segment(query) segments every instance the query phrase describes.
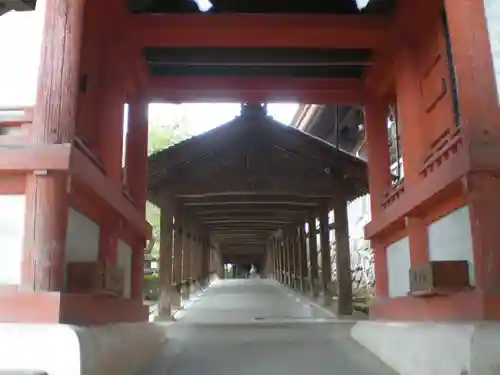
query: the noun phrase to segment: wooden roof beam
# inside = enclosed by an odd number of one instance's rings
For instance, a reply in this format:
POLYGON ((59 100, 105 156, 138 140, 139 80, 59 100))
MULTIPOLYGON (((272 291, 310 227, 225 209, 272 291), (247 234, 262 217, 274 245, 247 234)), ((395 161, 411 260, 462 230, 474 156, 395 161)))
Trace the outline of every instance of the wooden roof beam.
POLYGON ((302 78, 280 77, 223 77, 205 77, 149 77, 147 89, 149 100, 153 102, 183 102, 187 101, 214 102, 224 101, 259 102, 287 101, 324 103, 359 104, 365 101, 365 92, 361 80, 354 78, 302 78))
POLYGON ((286 14, 227 14, 130 14, 127 20, 127 26, 130 42, 136 45, 144 46, 197 47, 306 47, 329 48, 363 48, 376 49, 385 41, 390 24, 388 17, 376 15, 350 15, 316 14, 307 15, 301 14, 294 15, 286 14))
POLYGON ((169 188, 173 191, 176 196, 180 198, 205 198, 221 196, 233 196, 278 195, 317 197, 329 198, 337 194, 344 194, 346 189, 342 180, 336 181, 328 176, 316 176, 316 181, 312 175, 282 176, 270 174, 266 176, 257 176, 254 178, 250 175, 241 174, 233 176, 229 175, 220 178, 212 177, 208 180, 189 180, 183 181, 176 185, 168 184, 169 188))

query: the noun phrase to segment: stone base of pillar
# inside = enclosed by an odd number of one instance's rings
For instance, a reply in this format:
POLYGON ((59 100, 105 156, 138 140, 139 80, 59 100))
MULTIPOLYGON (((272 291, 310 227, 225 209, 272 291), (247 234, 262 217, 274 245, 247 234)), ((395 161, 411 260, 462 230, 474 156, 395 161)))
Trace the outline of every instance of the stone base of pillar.
POLYGON ((95 325, 125 322, 147 322, 149 318, 149 308, 143 305, 142 300, 135 300, 95 295, 61 293, 55 292, 36 292, 0 291, 0 322, 13 323, 61 323, 79 325, 95 325))
POLYGON ((388 322, 365 322, 356 323, 351 330, 351 336, 377 356, 390 367, 400 374, 461 374, 476 375, 497 374, 500 370, 500 363, 498 359, 498 347, 500 347, 500 323, 487 322, 462 324, 444 323, 414 323, 396 324, 388 322))
POLYGON ((183 282, 181 288, 181 299, 184 303, 184 301, 188 301, 190 298, 190 287, 189 282, 185 281, 187 282, 183 282))
POLYGON ((159 308, 158 315, 159 319, 164 320, 168 320, 171 318, 172 314, 172 298, 174 291, 175 287, 170 287, 169 289, 162 292, 160 296, 159 303, 159 308))
POLYGON ((190 296, 196 295, 197 292, 198 294, 199 289, 199 285, 197 281, 195 280, 191 280, 189 287, 189 292, 190 296))
POLYGON ((38 371, 50 374, 85 375, 96 375, 115 374, 132 375, 137 373, 152 358, 166 338, 166 329, 160 325, 145 323, 115 324, 93 327, 78 327, 60 324, 17 324, 0 323, 0 346, 2 350, 2 355, 0 363, 0 372, 11 373, 12 370, 23 371, 38 371))
POLYGON ((182 303, 181 287, 176 285, 172 285, 171 290, 171 298, 170 296, 171 306, 172 310, 177 310, 181 308, 182 304, 181 301, 182 303))
POLYGON ((319 292, 321 288, 321 286, 318 278, 314 279, 311 286, 310 285, 312 299, 313 298, 318 298, 319 296, 319 292))

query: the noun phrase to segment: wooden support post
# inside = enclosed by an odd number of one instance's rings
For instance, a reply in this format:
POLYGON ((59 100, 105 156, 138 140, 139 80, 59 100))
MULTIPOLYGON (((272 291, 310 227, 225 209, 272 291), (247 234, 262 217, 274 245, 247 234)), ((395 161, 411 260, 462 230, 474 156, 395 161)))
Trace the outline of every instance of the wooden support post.
POLYGON ((285 248, 286 270, 286 285, 290 287, 292 287, 292 283, 293 257, 293 243, 289 235, 287 235, 285 243, 285 248))
POLYGON ((165 199, 161 208, 160 229, 160 288, 159 311, 160 317, 171 317, 171 295, 170 291, 172 282, 172 259, 174 235, 173 234, 173 206, 171 200, 165 199))
POLYGON ((192 294, 196 293, 199 286, 200 268, 201 262, 200 239, 199 235, 197 231, 195 231, 192 236, 191 259, 190 265, 191 267, 191 282, 190 293, 192 294))
MULTIPOLYGON (((43 39, 37 86, 37 94, 31 131, 32 142, 41 145, 67 143, 74 139, 80 68, 80 56, 83 28, 83 20, 85 0, 53 0, 40 3, 44 16, 43 39)), ((63 289, 65 248, 68 214, 68 176, 60 172, 36 171, 26 176, 26 205, 24 245, 21 278, 21 289, 28 291, 59 291, 63 289)))
MULTIPOLYGON (((372 98, 364 104, 364 109, 366 136, 368 147, 368 173, 370 192, 370 200, 372 216, 376 217, 381 213, 385 195, 389 191, 391 184, 390 163, 388 142, 387 117, 388 107, 386 103, 372 98)), ((376 285, 376 296, 383 297, 388 295, 388 277, 386 253, 386 246, 376 238, 371 241, 375 259, 376 285)))
POLYGON ((299 256, 300 272, 300 289, 302 293, 306 293, 308 285, 307 281, 308 277, 308 266, 306 237, 304 223, 299 226, 299 235, 300 247, 299 245, 300 252, 299 256))
POLYGON ((332 276, 330 246, 330 241, 328 219, 328 210, 327 206, 323 206, 320 215, 320 249, 321 253, 322 273, 322 287, 324 299, 324 306, 330 306, 332 302, 332 294, 331 290, 332 284, 332 276))
POLYGON ((282 260, 282 283, 283 285, 287 285, 287 277, 288 259, 286 255, 287 251, 287 240, 286 236, 283 236, 282 241, 280 245, 280 249, 282 260))
POLYGON ((295 275, 294 282, 294 286, 296 290, 300 291, 302 283, 301 268, 301 260, 300 256, 301 250, 301 243, 299 227, 295 227, 293 232, 294 234, 294 277, 295 275))
POLYGON ((350 252, 349 233, 347 209, 347 203, 345 199, 335 199, 334 204, 335 234, 336 252, 336 269, 338 288, 338 311, 339 315, 348 315, 352 314, 352 288, 351 269, 350 252))
POLYGON ((370 193, 370 200, 372 212, 376 215, 381 211, 385 196, 391 186, 390 159, 388 141, 388 132, 387 125, 388 107, 387 103, 374 99, 369 99, 364 105, 364 118, 366 138, 368 149, 368 173, 370 193))
POLYGON ((275 261, 275 280, 279 282, 281 281, 280 276, 280 261, 279 246, 278 241, 279 240, 275 239, 273 241, 273 246, 275 261))
POLYGON ((278 243, 276 238, 273 238, 271 243, 273 254, 274 252, 274 279, 279 282, 280 281, 279 274, 279 258, 278 243))
POLYGON ((275 272, 274 279, 279 282, 280 282, 280 257, 278 247, 278 240, 274 238, 272 241, 272 246, 274 254, 275 264, 275 269, 274 267, 275 272))
MULTIPOLYGON (((143 93, 138 93, 129 100, 129 110, 128 131, 126 137, 125 178, 126 184, 130 194, 137 209, 145 216, 146 211, 147 191, 147 176, 148 164, 147 160, 148 140, 148 103, 143 93)), ((132 248, 132 284, 131 289, 133 298, 142 299, 143 287, 143 270, 144 258, 145 238, 134 236, 135 238, 132 248)), ((165 208, 171 211, 168 215, 172 216, 172 206, 165 208)), ((114 237, 113 232, 110 232, 110 238, 114 237)))
POLYGON ((181 302, 180 286, 183 280, 183 216, 182 207, 176 202, 174 214, 174 238, 173 251, 174 255, 173 264, 173 286, 172 290, 174 291, 173 295, 171 299, 171 303, 172 307, 176 308, 180 308, 181 302))
MULTIPOLYGON (((96 140, 98 151, 98 156, 106 175, 108 183, 112 183, 117 192, 122 190, 123 176, 122 177, 124 107, 127 96, 123 86, 124 75, 122 70, 117 68, 123 56, 117 55, 118 51, 109 45, 116 45, 105 39, 104 46, 105 51, 103 59, 104 63, 101 73, 98 77, 99 83, 99 94, 95 130, 97 134, 96 140)), ((113 212, 107 212, 106 217, 100 231, 100 253, 101 259, 112 264, 116 263, 116 255, 119 231, 119 221, 113 212)), ((138 101, 129 117, 133 123, 134 132, 140 132, 142 126, 147 126, 147 116, 144 124, 141 114, 138 101)), ((136 164, 144 161, 130 157, 131 168, 135 170, 136 164)), ((140 178, 141 174, 135 180, 138 185, 145 182, 140 178)), ((105 28, 107 34, 113 33, 113 28, 105 28)), ((140 257, 133 250, 137 262, 140 257)), ((140 148, 138 143, 131 148, 140 148)), ((142 136, 137 141, 142 142, 142 136)), ((133 155, 138 152, 133 150, 133 155)), ((107 35, 106 39, 111 38, 107 35)), ((127 172, 132 173, 125 168, 127 172)))
POLYGON ((500 300, 497 293, 500 288, 500 240, 497 224, 500 220, 499 204, 500 200, 498 192, 500 184, 498 178, 500 170, 500 128, 498 120, 500 113, 499 95, 498 90, 500 77, 496 76, 493 61, 494 46, 497 42, 495 34, 488 31, 487 16, 491 17, 491 24, 495 25, 494 9, 497 5, 490 1, 445 0, 454 70, 458 92, 458 105, 460 132, 463 139, 463 147, 467 155, 471 169, 467 176, 463 178, 463 187, 468 207, 472 241, 475 281, 477 290, 488 292, 486 300, 479 308, 490 318, 500 319, 500 300), (464 22, 469 27, 463 28, 464 22))
MULTIPOLYGON (((417 64, 417 57, 410 47, 405 45, 402 48, 398 57, 398 73, 396 78, 396 82, 398 95, 398 109, 401 122, 405 125, 401 127, 401 141, 404 164, 405 176, 405 183, 409 185, 412 184, 416 185, 422 178, 420 172, 423 165, 426 145, 425 146, 423 130, 421 123, 422 114, 421 110, 422 104, 422 98, 419 68, 417 64)), ((423 222, 422 218, 414 214, 406 216, 406 223, 410 246, 410 252, 412 265, 418 266, 427 263, 429 259, 427 244, 428 244, 427 229, 423 222)))
POLYGON ((201 259, 202 257, 201 264, 201 272, 202 286, 203 288, 208 286, 209 282, 209 275, 210 271, 209 267, 210 245, 210 240, 207 236, 202 239, 202 250, 201 259))
POLYGON ((285 237, 283 237, 279 242, 279 248, 281 268, 280 275, 281 279, 281 283, 286 286, 286 263, 285 250, 286 246, 285 237))
POLYGON ((310 282, 310 287, 313 299, 319 297, 319 292, 317 287, 318 273, 318 255, 317 246, 316 225, 316 217, 314 216, 308 220, 309 233, 311 234, 308 236, 309 246, 310 270, 309 280, 310 282))
POLYGON ((297 266, 296 262, 297 244, 297 234, 296 230, 293 230, 296 228, 292 228, 290 232, 289 239, 289 243, 290 265, 290 288, 295 289, 297 284, 296 279, 297 281, 297 266))
POLYGON ((191 273, 191 257, 192 235, 192 231, 190 227, 187 223, 186 218, 184 218, 183 233, 183 258, 182 273, 183 277, 182 300, 189 300, 190 296, 190 281, 192 276, 191 273))

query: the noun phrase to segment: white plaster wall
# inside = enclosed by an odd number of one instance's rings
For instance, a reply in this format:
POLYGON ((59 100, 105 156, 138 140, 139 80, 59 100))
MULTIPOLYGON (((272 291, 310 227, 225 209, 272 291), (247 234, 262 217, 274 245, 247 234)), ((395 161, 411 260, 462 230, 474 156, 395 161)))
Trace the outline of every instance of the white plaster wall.
POLYGON ((23 241, 24 235, 25 195, 0 195, 0 284, 11 284, 18 285, 21 281, 21 268, 23 241))
POLYGON ((429 248, 429 257, 431 261, 458 260, 465 260, 469 262, 469 273, 472 286, 475 279, 474 274, 472 241, 470 225, 469 210, 468 206, 464 206, 432 223, 428 228, 429 248))
POLYGON ((493 56, 494 67, 496 78, 497 87, 497 91, 499 94, 499 100, 500 98, 500 2, 497 0, 484 0, 485 12, 486 16, 491 48, 493 56))
POLYGON ((408 236, 402 239, 393 243, 387 247, 387 267, 388 273, 389 295, 391 297, 397 297, 406 296, 410 289, 409 274, 409 270, 411 266, 409 241, 408 236))
POLYGON ((131 276, 132 254, 132 250, 130 246, 123 241, 119 239, 117 247, 117 265, 123 270, 124 276, 124 298, 130 298, 131 294, 131 276))
POLYGON ((65 256, 66 262, 82 262, 97 261, 99 253, 99 239, 100 227, 94 222, 84 215, 70 207, 68 217, 68 223, 66 245, 65 256))

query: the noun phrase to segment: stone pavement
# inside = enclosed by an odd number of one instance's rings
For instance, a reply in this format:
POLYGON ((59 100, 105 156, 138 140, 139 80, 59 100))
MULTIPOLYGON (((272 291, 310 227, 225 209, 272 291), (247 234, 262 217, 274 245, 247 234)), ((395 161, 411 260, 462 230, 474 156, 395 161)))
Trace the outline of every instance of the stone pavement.
POLYGON ((248 279, 244 280, 218 280, 202 294, 186 305, 185 309, 176 314, 177 322, 166 324, 168 339, 160 351, 140 375, 258 375, 365 375, 392 375, 396 374, 367 350, 350 337, 351 323, 338 321, 331 313, 311 304, 292 291, 270 280, 248 279))

